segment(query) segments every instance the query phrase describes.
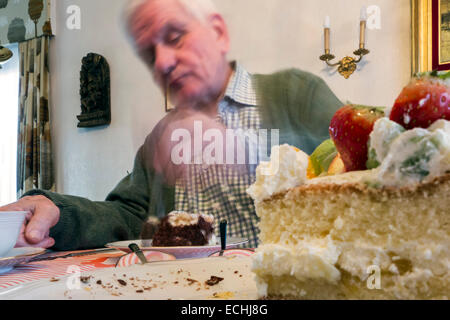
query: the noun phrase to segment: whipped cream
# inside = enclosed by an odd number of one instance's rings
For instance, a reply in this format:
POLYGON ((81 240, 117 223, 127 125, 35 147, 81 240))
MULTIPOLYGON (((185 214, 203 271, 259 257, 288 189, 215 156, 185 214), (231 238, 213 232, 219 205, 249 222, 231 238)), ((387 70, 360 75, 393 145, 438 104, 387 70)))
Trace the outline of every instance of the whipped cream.
POLYGON ((392 141, 405 131, 403 127, 397 123, 388 119, 384 117, 375 122, 373 130, 370 135, 370 144, 369 153, 373 153, 368 157, 371 158, 380 164, 386 156, 389 151, 392 141))
POLYGON ((169 218, 168 220, 171 225, 175 227, 182 226, 194 225, 198 223, 198 220, 200 216, 204 218, 204 220, 210 223, 214 223, 214 218, 212 215, 198 214, 193 214, 181 211, 174 211, 168 214, 169 218))
POLYGON ((335 283, 341 279, 341 273, 335 266, 338 260, 340 254, 340 250, 329 237, 322 239, 312 239, 302 242, 302 244, 294 247, 277 244, 267 244, 258 246, 252 258, 252 271, 257 275, 256 279, 259 297, 267 296, 267 292, 268 286, 263 279, 259 279, 259 275, 269 274, 273 277, 293 276, 300 281, 305 281, 313 279, 322 280, 328 282, 335 283))
POLYGON ((417 128, 401 132, 396 125, 389 120, 384 118, 379 120, 375 123, 374 130, 371 135, 370 150, 375 152, 380 165, 377 169, 373 170, 373 179, 382 185, 389 186, 403 186, 423 182, 427 182, 450 171, 450 122, 442 119, 437 121, 427 129, 417 128))
POLYGON ((247 193, 253 198, 256 203, 260 202, 274 194, 278 193, 303 184, 307 181, 306 172, 308 165, 309 158, 307 154, 300 150, 286 144, 283 145, 272 147, 270 161, 262 161, 258 166, 256 170, 256 182, 247 189, 247 193))

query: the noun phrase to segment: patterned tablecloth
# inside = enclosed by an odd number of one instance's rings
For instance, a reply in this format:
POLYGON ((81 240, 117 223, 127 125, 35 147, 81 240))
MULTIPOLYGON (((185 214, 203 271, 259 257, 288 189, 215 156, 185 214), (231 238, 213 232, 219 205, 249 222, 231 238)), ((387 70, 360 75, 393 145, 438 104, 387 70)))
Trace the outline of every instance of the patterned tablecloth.
MULTIPOLYGON (((0 291, 6 289, 38 280, 49 279, 98 269, 129 266, 140 262, 138 257, 134 253, 128 254, 118 250, 96 253, 65 258, 58 258, 53 260, 43 261, 36 261, 18 265, 12 270, 6 273, 0 274, 0 291)), ((144 251, 144 254, 149 262, 156 261, 161 261, 176 260, 175 256, 157 251, 144 251)), ((234 255, 249 256, 254 253, 254 249, 229 249, 224 251, 224 256, 234 255)), ((87 251, 71 251, 67 252, 52 252, 45 254, 48 256, 63 256, 72 253, 82 253, 87 251)))
MULTIPOLYGON (((59 258, 54 260, 44 261, 37 261, 19 265, 9 272, 0 274, 0 290, 10 288, 10 287, 38 280, 64 276, 76 272, 83 272, 103 268, 109 268, 114 267, 119 260, 126 253, 119 251, 112 251, 110 252, 98 253, 90 255, 70 257, 68 258, 59 258)), ((82 252, 84 251, 72 251, 68 252, 51 253, 48 255, 65 255, 65 254, 82 252)))

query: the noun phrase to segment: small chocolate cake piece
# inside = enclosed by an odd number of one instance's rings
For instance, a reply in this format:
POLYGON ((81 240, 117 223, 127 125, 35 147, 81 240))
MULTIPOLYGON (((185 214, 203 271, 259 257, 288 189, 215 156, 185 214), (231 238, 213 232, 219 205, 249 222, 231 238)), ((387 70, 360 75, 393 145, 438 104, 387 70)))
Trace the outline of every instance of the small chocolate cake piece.
POLYGON ((157 230, 160 223, 160 220, 156 217, 149 217, 145 222, 142 227, 141 233, 140 235, 140 239, 152 239, 154 236, 157 230))
POLYGON ((214 217, 209 215, 197 214, 192 214, 184 212, 180 212, 174 211, 162 219, 156 233, 153 237, 152 245, 159 247, 182 246, 201 246, 209 244, 215 244, 214 227, 214 217))

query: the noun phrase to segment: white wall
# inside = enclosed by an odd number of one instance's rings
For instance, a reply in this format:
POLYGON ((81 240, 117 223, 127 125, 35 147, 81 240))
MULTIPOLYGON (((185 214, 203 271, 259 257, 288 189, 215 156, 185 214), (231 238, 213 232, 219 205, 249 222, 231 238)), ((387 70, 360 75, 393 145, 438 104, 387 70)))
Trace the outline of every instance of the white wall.
MULTIPOLYGON (((59 192, 89 197, 100 201, 132 167, 134 155, 146 136, 164 114, 163 99, 146 68, 133 53, 126 39, 120 23, 120 15, 124 0, 56 0, 57 34, 51 45, 52 105, 53 135, 56 169, 57 187, 59 192), (82 58, 89 52, 101 53, 109 61, 111 73, 112 122, 110 126, 97 129, 78 129, 76 115, 81 114, 79 92, 79 74, 82 58), (67 9, 71 4, 81 7, 81 30, 70 30, 66 27, 67 9)), ((228 22, 232 41, 230 58, 239 60, 250 72, 265 73, 288 67, 301 68, 323 77, 341 100, 372 105, 391 105, 410 75, 410 0, 404 0, 250 0, 214 0, 228 22), (358 47, 360 9, 362 5, 378 5, 381 10, 381 29, 367 31, 367 48, 371 50, 360 69, 347 80, 324 65, 318 58, 323 52, 323 22, 326 15, 330 15, 332 32, 332 51, 338 59, 350 54, 358 47)))

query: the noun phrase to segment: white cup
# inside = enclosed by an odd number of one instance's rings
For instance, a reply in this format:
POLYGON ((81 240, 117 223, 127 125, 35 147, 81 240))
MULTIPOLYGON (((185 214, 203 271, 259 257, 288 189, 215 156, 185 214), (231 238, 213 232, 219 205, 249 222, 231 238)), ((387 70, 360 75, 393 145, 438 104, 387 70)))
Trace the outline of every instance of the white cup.
POLYGON ((23 211, 17 211, 1 212, 0 210, 0 258, 5 256, 12 249, 13 249, 17 241, 21 227, 24 221, 27 212, 23 211))

